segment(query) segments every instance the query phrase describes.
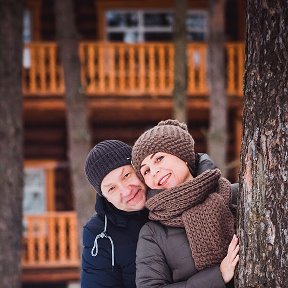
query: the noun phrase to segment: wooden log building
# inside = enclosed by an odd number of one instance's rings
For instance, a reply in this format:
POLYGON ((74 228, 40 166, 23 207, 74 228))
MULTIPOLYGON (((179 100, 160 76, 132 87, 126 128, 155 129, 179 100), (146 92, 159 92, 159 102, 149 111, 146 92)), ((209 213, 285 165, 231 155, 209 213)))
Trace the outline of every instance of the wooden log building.
MULTIPOLYGON (((66 283, 79 279, 79 261, 77 247, 77 225, 70 188, 67 153, 67 134, 66 130, 63 71, 60 62, 55 33, 55 18, 52 0, 24 0, 23 33, 24 48, 23 53, 24 139, 25 167, 23 257, 23 279, 24 287, 65 287, 66 283)), ((161 120, 172 118, 173 69, 174 65, 172 35, 173 11, 174 0, 74 0, 77 29, 80 35, 79 52, 81 63, 81 77, 88 96, 89 122, 92 133, 93 144, 105 139, 118 139, 132 144, 141 133, 161 120)), ((206 63, 208 16, 208 0, 188 0, 187 23, 187 36, 189 41, 187 47, 188 82, 187 93, 189 128, 196 142, 196 151, 206 151, 206 134, 209 123, 209 97, 206 82, 206 63)), ((226 0, 226 85, 229 109, 229 162, 239 158, 240 151, 242 116, 242 92, 244 65, 244 39, 245 21, 244 0, 226 0)), ((232 181, 236 179, 237 169, 230 172, 232 181)))

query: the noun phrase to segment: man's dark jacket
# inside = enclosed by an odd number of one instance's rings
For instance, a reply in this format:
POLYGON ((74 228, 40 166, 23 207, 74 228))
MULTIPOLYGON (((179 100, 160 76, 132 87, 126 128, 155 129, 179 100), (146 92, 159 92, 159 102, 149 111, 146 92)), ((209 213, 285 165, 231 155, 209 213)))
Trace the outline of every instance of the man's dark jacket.
MULTIPOLYGON (((96 212, 84 227, 83 236, 82 269, 81 280, 81 288, 119 287, 135 288, 135 274, 136 268, 135 263, 137 243, 140 229, 148 220, 148 214, 146 210, 135 212, 125 212, 117 209, 106 201, 106 199, 97 194, 96 208, 96 212), (97 255, 92 256, 91 252, 97 235, 101 235, 104 229, 105 223, 105 214, 107 218, 106 237, 99 237, 97 241, 98 251, 97 255), (112 266, 112 261, 114 259, 114 266, 112 266), (114 257, 112 255, 114 249, 114 257)), ((95 253, 96 247, 93 248, 95 253)))

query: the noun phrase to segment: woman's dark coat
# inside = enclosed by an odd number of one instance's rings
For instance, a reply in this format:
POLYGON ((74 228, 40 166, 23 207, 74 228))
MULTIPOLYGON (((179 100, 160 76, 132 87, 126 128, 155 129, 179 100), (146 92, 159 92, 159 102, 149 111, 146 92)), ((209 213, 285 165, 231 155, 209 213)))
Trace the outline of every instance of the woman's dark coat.
MULTIPOLYGON (((138 288, 156 288, 160 287, 171 288, 218 288, 233 287, 233 281, 226 286, 221 274, 219 265, 199 271, 196 270, 194 261, 192 255, 187 236, 184 228, 180 228, 170 227, 163 225, 157 221, 151 221, 144 225, 140 232, 137 248, 136 257, 136 283, 138 288)), ((231 197, 231 209, 234 210, 238 191, 238 183, 231 185, 232 190, 231 197)), ((155 195, 155 190, 149 193, 148 197, 155 195)))

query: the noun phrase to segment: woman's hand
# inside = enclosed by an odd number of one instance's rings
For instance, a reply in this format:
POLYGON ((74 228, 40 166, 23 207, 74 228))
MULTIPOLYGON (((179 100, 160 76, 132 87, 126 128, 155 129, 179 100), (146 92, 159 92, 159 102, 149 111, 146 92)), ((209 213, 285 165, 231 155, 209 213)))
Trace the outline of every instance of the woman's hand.
POLYGON ((234 275, 235 268, 239 260, 239 248, 238 239, 236 235, 234 235, 230 244, 229 245, 227 255, 222 261, 220 265, 220 269, 224 282, 226 283, 230 282, 234 275))

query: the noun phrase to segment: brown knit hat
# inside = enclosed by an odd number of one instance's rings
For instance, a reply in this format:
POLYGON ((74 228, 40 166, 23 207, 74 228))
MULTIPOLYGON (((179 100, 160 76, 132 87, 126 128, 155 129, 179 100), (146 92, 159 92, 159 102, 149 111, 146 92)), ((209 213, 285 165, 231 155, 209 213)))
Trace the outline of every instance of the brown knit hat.
POLYGON ((143 160, 148 156, 154 153, 160 152, 164 152, 176 156, 185 162, 189 163, 190 168, 194 171, 195 165, 194 140, 188 131, 186 123, 181 123, 177 120, 173 120, 169 119, 164 121, 159 122, 156 126, 148 130, 141 135, 137 140, 134 145, 132 149, 132 164, 137 173, 138 177, 140 177, 142 181, 143 178, 140 172, 140 167, 143 160))

